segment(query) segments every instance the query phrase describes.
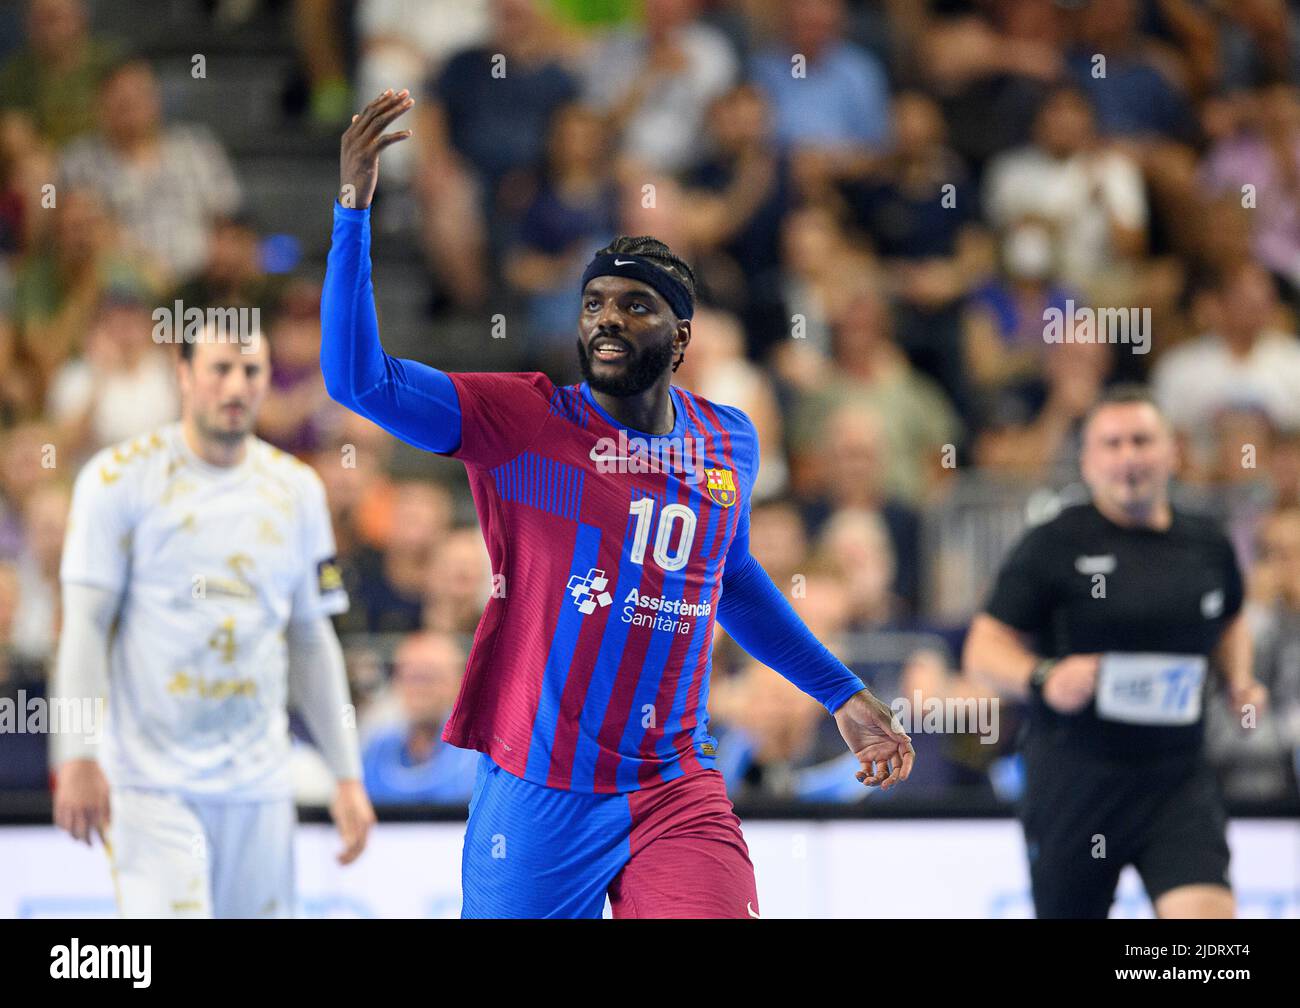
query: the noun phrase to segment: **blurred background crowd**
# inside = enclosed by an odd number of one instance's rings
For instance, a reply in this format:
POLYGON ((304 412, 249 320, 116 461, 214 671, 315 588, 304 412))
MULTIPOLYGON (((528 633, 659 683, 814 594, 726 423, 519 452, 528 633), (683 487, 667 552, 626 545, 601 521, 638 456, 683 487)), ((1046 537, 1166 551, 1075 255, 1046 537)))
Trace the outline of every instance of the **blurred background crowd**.
MULTIPOLYGON (((59 628, 58 564, 72 478, 89 453, 175 418, 174 350, 152 339, 156 306, 257 306, 271 339, 275 375, 259 433, 316 467, 326 486, 352 609, 338 620, 363 737, 367 785, 377 802, 463 803, 472 787, 474 758, 438 741, 492 577, 459 464, 413 451, 328 400, 318 368, 320 286, 337 181, 337 137, 353 112, 385 87, 412 89, 414 140, 385 152, 373 215, 375 283, 386 348, 452 370, 542 369, 558 384, 574 381, 578 280, 591 252, 617 234, 654 234, 694 266, 703 292, 680 384, 750 413, 764 450, 751 527, 754 553, 816 633, 883 698, 975 700, 985 696, 955 665, 963 634, 1008 546, 1031 524, 1086 496, 1077 474, 1078 421, 1106 384, 1150 382, 1182 445, 1175 501, 1223 520, 1247 573, 1260 679, 1273 691, 1273 711, 1244 733, 1221 701, 1209 702, 1208 745, 1231 797, 1244 802, 1294 796, 1300 714, 1300 2, 1280 0, 695 0, 36 0, 0 4, 0 691, 40 695, 59 628), (1145 343, 1048 342, 1043 313, 1080 307, 1145 309, 1145 343)), ((826 712, 719 635, 711 703, 723 770, 737 800, 1000 802, 1016 796, 1016 704, 1000 704, 998 737, 918 734, 919 767, 900 797, 863 796, 826 712)), ((0 785, 44 787, 44 738, 0 734, 0 785)), ((321 772, 301 749, 302 796, 323 795, 321 772)))

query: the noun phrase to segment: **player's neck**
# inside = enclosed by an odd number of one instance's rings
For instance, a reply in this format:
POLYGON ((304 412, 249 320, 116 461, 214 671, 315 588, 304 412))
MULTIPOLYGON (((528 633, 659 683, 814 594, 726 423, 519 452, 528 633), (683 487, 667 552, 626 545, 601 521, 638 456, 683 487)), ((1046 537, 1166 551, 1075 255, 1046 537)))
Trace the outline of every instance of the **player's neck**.
POLYGON ((182 422, 182 434, 187 446, 193 454, 203 461, 213 466, 232 467, 243 461, 247 453, 248 436, 233 442, 222 441, 204 437, 190 418, 182 422))
POLYGON ((596 402, 621 425, 646 434, 658 436, 672 433, 676 420, 669 382, 661 382, 636 395, 624 397, 612 396, 591 387, 591 393, 596 402))

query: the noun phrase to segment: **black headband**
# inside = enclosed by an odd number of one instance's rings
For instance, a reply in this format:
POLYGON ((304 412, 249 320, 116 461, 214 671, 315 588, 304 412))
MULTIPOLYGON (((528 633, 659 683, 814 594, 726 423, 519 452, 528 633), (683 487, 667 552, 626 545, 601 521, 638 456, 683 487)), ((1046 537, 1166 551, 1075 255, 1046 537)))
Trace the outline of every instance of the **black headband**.
POLYGON ((582 279, 582 289, 593 277, 609 275, 626 277, 639 280, 649 285, 663 296, 678 319, 690 319, 693 314, 693 299, 685 284, 649 259, 624 253, 596 255, 585 269, 582 279))

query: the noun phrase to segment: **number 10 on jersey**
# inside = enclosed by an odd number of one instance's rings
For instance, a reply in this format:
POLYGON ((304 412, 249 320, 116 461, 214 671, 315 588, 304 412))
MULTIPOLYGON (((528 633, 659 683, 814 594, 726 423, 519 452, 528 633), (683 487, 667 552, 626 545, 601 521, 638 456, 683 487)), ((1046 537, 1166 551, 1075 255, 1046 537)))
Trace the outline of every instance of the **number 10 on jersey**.
POLYGON ((642 498, 631 502, 629 513, 636 518, 629 560, 639 565, 644 563, 646 548, 649 542, 652 525, 656 525, 653 552, 654 561, 665 571, 676 571, 685 567, 688 561, 697 523, 696 515, 688 506, 678 503, 667 504, 660 509, 656 524, 655 515, 655 499, 642 498), (676 548, 670 553, 670 547, 678 520, 682 525, 676 548))

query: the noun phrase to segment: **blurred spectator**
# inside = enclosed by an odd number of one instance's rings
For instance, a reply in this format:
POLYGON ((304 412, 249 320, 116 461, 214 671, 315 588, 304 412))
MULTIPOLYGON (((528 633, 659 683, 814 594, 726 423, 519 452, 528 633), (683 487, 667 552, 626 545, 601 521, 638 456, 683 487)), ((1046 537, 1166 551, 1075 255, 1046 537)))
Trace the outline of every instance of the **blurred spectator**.
POLYGON ((942 106, 954 145, 978 173, 991 155, 1028 142, 1034 115, 1048 89, 1058 81, 1064 67, 1062 51, 1062 20, 1070 16, 1049 0, 1003 0, 995 4, 959 5, 950 15, 929 17, 919 34, 916 68, 942 106))
POLYGON ((429 568, 425 591, 422 624, 427 630, 457 634, 467 641, 472 640, 490 594, 508 592, 509 586, 495 580, 481 532, 476 527, 462 527, 448 533, 440 539, 429 568))
POLYGON ((58 478, 59 449, 54 428, 44 421, 30 421, 12 428, 0 444, 0 560, 14 560, 24 547, 23 514, 28 499, 40 486, 58 478))
POLYGON ((737 59, 728 38, 717 29, 697 20, 700 0, 642 0, 642 24, 634 31, 618 31, 596 41, 585 70, 584 101, 608 114, 606 126, 619 138, 619 152, 633 164, 653 171, 677 174, 691 167, 700 157, 700 133, 709 104, 732 85, 737 75, 737 59))
POLYGON ((1046 312, 1051 308, 1065 315, 1068 301, 1086 303, 1080 294, 1056 282, 1052 232, 1042 222, 1026 221, 1013 225, 1000 242, 1001 274, 976 288, 966 304, 963 320, 963 362, 970 375, 975 395, 977 416, 1010 407, 1030 411, 1040 404, 1044 393, 1042 377, 1043 363, 1049 347, 1044 338, 1046 312))
POLYGON ((1215 329, 1190 343, 1174 348, 1157 362, 1153 376, 1155 397, 1173 426, 1193 438, 1193 448, 1206 461, 1212 450, 1211 422, 1218 411, 1227 407, 1258 406, 1277 427, 1300 428, 1300 343, 1295 332, 1281 329, 1282 316, 1273 277, 1261 267, 1247 264, 1220 278, 1212 304, 1215 329))
POLYGON ((1251 586, 1254 603, 1248 611, 1255 643, 1255 675, 1270 693, 1267 710, 1250 712, 1233 709, 1221 689, 1207 701, 1207 748, 1210 759, 1217 766, 1227 796, 1232 799, 1261 800, 1297 797, 1296 776, 1300 759, 1300 510, 1293 507, 1274 512, 1262 528, 1259 564, 1251 586))
POLYGON ((974 459, 986 478, 1034 486, 1045 484, 1058 489, 1077 480, 1081 421, 1109 379, 1112 368, 1111 346, 1097 342, 1067 342, 1046 347, 1043 369, 1043 397, 1035 407, 1005 396, 988 404, 974 449, 974 459))
POLYGON ((757 336, 759 349, 771 348, 773 366, 783 380, 801 390, 813 389, 823 378, 824 365, 833 352, 832 323, 862 284, 862 278, 876 275, 873 257, 850 240, 832 212, 824 206, 808 205, 791 212, 784 219, 782 231, 782 265, 778 283, 768 287, 764 295, 771 300, 759 309, 770 320, 771 328, 757 336))
POLYGON ((467 803, 473 791, 477 766, 481 757, 477 752, 453 747, 441 741, 441 732, 458 694, 467 657, 451 635, 423 631, 404 638, 396 650, 391 690, 396 695, 401 721, 377 731, 366 741, 362 755, 365 790, 375 805, 401 803, 467 803))
POLYGON ((263 267, 258 233, 249 215, 240 213, 215 220, 208 246, 206 263, 200 273, 173 291, 172 300, 180 300, 187 307, 259 307, 265 320, 269 322, 279 301, 284 284, 281 278, 267 275, 263 267))
POLYGON ((1201 181, 1210 195, 1229 194, 1251 208, 1254 253, 1259 261, 1288 284, 1292 301, 1300 305, 1300 93, 1294 85, 1280 83, 1251 96, 1248 115, 1240 130, 1214 145, 1201 169, 1201 181), (1250 187, 1252 198, 1247 204, 1246 185, 1250 187))
POLYGON ((1271 462, 1269 472, 1277 507, 1300 507, 1300 429, 1275 431, 1273 443, 1271 462))
POLYGON ((40 386, 39 376, 19 347, 16 327, 7 314, 0 314, 0 431, 10 428, 21 420, 31 418, 38 407, 40 386))
POLYGON ((787 478, 780 413, 771 381, 764 371, 745 357, 744 337, 736 317, 714 309, 700 307, 693 317, 692 342, 675 379, 675 384, 689 389, 712 401, 741 408, 755 424, 760 448, 759 475, 751 497, 757 501, 779 494, 785 489, 787 478))
POLYGON ((527 299, 529 336, 537 358, 543 363, 562 355, 567 362, 573 356, 574 328, 579 309, 579 287, 582 273, 593 252, 615 238, 619 198, 618 183, 612 172, 601 117, 583 105, 570 104, 555 112, 548 139, 546 168, 541 186, 521 219, 517 242, 505 260, 505 276, 513 288, 527 299))
POLYGON ((755 58, 751 72, 773 105, 777 140, 791 151, 801 192, 808 197, 822 195, 833 182, 862 174, 890 142, 889 85, 882 66, 874 56, 844 38, 845 5, 842 0, 782 0, 783 40, 755 58))
POLYGON ((555 39, 538 0, 492 0, 490 37, 482 44, 453 55, 427 89, 427 100, 416 105, 416 136, 422 138, 418 183, 426 250, 451 302, 461 307, 479 305, 488 292, 489 272, 528 202, 531 176, 542 163, 551 116, 577 96, 578 83, 557 59, 555 39))
POLYGON ((859 767, 855 757, 848 752, 833 720, 815 700, 803 693, 776 672, 758 663, 750 663, 735 679, 714 690, 724 696, 718 709, 726 711, 718 730, 718 769, 722 772, 732 799, 779 798, 830 801, 859 801, 869 793, 853 776, 859 767))
POLYGON ((815 461, 820 468, 816 493, 809 487, 805 492, 803 513, 810 528, 819 535, 832 515, 867 512, 879 515, 888 532, 891 574, 886 583, 909 610, 919 603, 920 581, 919 575, 920 521, 915 508, 891 494, 886 486, 889 450, 885 429, 877 410, 863 402, 851 401, 837 408, 828 418, 824 431, 824 451, 815 461))
POLYGON ((121 225, 128 240, 176 282, 184 282, 203 268, 215 220, 236 210, 241 198, 239 186, 224 148, 206 128, 194 125, 164 125, 158 83, 147 61, 135 60, 120 65, 102 81, 99 94, 100 130, 72 141, 64 153, 61 167, 66 184, 96 192, 121 225))
POLYGON ((894 590, 896 579, 896 553, 888 525, 879 513, 861 508, 845 508, 832 515, 821 530, 816 553, 840 580, 846 605, 846 628, 855 631, 887 625, 903 617, 906 611, 901 598, 894 590))
POLYGON ((18 576, 18 601, 13 616, 12 639, 13 651, 19 659, 45 665, 52 657, 60 620, 59 569, 70 501, 68 490, 59 483, 48 483, 34 490, 23 502, 23 544, 15 562, 18 576))
MULTIPOLYGON (((693 239, 702 254, 715 263, 720 255, 730 260, 730 282, 709 284, 713 299, 741 313, 749 328, 766 327, 760 315, 766 305, 765 290, 779 284, 782 223, 793 204, 794 194, 789 159, 773 141, 770 110, 763 91, 746 81, 715 99, 708 112, 705 157, 684 179, 693 239)), ((760 357, 763 349, 750 339, 750 345, 760 357)), ((774 327, 783 332, 787 324, 779 320, 774 327)))
POLYGON ((781 591, 788 591, 793 585, 793 578, 804 570, 809 548, 806 528, 798 508, 788 497, 756 502, 751 511, 750 526, 750 551, 781 591))
POLYGON ((1221 87, 1226 90, 1253 86, 1267 80, 1300 79, 1300 9, 1297 5, 1260 0, 1248 0, 1244 3, 1212 5, 1209 13, 1216 21, 1221 87))
POLYGON ((116 46, 89 36, 86 6, 81 0, 29 0, 27 7, 27 45, 7 59, 0 69, 0 108, 20 110, 28 116, 42 137, 57 146, 95 125, 95 89, 118 57, 116 46))
MULTIPOLYGON (((0 561, 0 702, 9 702, 20 718, 25 716, 27 702, 45 695, 46 669, 44 663, 16 654, 13 644, 13 631, 20 598, 20 579, 16 569, 11 563, 0 561)), ((46 754, 47 740, 45 734, 8 731, 0 732, 0 789, 42 791, 48 787, 49 778, 46 754)))
POLYGON ((870 236, 881 259, 891 291, 897 299, 896 328, 899 343, 915 365, 935 379, 944 388, 961 414, 968 412, 968 378, 961 359, 960 299, 988 272, 987 240, 979 226, 976 193, 959 158, 946 144, 943 121, 936 103, 918 92, 904 92, 893 103, 897 144, 869 176, 846 183, 843 189, 853 224, 870 236))
POLYGON ((1143 4, 1135 0, 1091 0, 1069 23, 1076 35, 1066 63, 1071 80, 1087 94, 1095 110, 1098 133, 1119 143, 1140 166, 1160 221, 1162 237, 1175 248, 1188 249, 1196 239, 1195 155, 1190 145, 1197 139, 1197 125, 1191 111, 1191 99, 1206 93, 1217 84, 1219 69, 1212 24, 1201 5, 1184 0, 1166 0, 1161 5, 1163 27, 1177 45, 1143 32, 1143 4))
MULTIPOLYGON (((459 0, 432 4, 426 0, 358 0, 355 17, 359 43, 356 92, 365 103, 388 88, 416 90, 419 83, 439 74, 452 53, 483 42, 489 29, 489 0, 459 0)), ((405 185, 410 179, 416 158, 415 145, 399 144, 386 150, 384 158, 384 187, 405 185)), ((389 129, 399 130, 410 127, 406 115, 399 117, 389 129)))
POLYGON ((55 176, 56 159, 53 149, 38 136, 30 120, 21 111, 0 111, 0 254, 9 255, 28 251, 48 228, 49 213, 42 213, 42 203, 55 176))
POLYGON ((12 562, 0 561, 0 696, 14 689, 45 682, 46 670, 43 663, 17 653, 14 646, 14 630, 20 606, 21 590, 21 579, 18 569, 12 562))
POLYGON ((270 345, 272 361, 271 385, 259 416, 259 434, 281 449, 297 456, 308 456, 325 444, 344 412, 329 399, 320 368, 320 309, 321 287, 318 281, 299 279, 286 289, 270 323, 270 345))
POLYGON ((1001 154, 990 165, 984 181, 984 201, 989 221, 1004 232, 1025 221, 1037 221, 1052 229, 1054 262, 1062 280, 1092 296, 1107 279, 1114 283, 1145 248, 1147 213, 1141 173, 1134 161, 1116 150, 1103 147, 1097 137, 1092 109, 1083 92, 1066 86, 1052 92, 1035 119, 1034 145, 1001 154))
MULTIPOLYGON (((345 411, 333 445, 321 449, 313 459, 313 465, 324 482, 340 559, 347 577, 356 553, 364 545, 381 548, 391 533, 395 486, 388 474, 396 441, 381 428, 356 413, 345 411)), ((348 613, 338 618, 347 621, 348 613)))
POLYGON ((1168 19, 1169 26, 1193 43, 1179 49, 1141 32, 1142 5, 1136 0, 1090 0, 1069 23, 1075 34, 1067 62, 1068 70, 1075 83, 1087 93, 1096 111, 1100 133, 1146 139, 1162 136, 1182 140, 1190 140, 1194 126, 1188 101, 1189 92, 1203 90, 1213 69, 1213 44, 1208 25, 1194 4, 1179 2, 1165 6, 1178 8, 1179 17, 1168 19), (1202 51, 1208 45, 1211 53, 1202 51))
POLYGON ((852 657, 846 653, 846 636, 851 630, 851 601, 848 588, 838 569, 814 556, 795 582, 790 593, 792 605, 817 639, 836 655, 847 661, 852 657))
POLYGON ((132 438, 173 420, 179 415, 179 400, 175 377, 175 356, 170 346, 161 345, 153 340, 154 321, 140 291, 121 287, 106 290, 86 339, 85 355, 67 360, 54 375, 47 398, 47 415, 59 425, 62 442, 75 459, 82 459, 102 447, 132 438))
POLYGON ((830 418, 840 408, 854 401, 874 410, 882 423, 887 447, 883 461, 885 492, 910 506, 920 502, 935 486, 943 471, 944 451, 951 458, 961 434, 960 423, 937 385, 913 369, 893 340, 885 302, 872 290, 861 287, 836 320, 834 360, 822 364, 821 379, 801 396, 790 427, 797 488, 802 494, 827 485, 838 476, 825 470, 824 454, 830 418))
POLYGON ((355 553, 356 588, 349 586, 352 604, 358 611, 355 620, 364 618, 364 630, 371 633, 410 632, 420 627, 424 602, 423 597, 435 551, 447 534, 451 515, 451 500, 443 487, 428 482, 408 481, 397 485, 393 501, 390 533, 381 551, 365 545, 355 553))
POLYGON ((16 275, 14 316, 19 328, 21 351, 34 363, 44 383, 71 354, 79 352, 105 290, 118 287, 157 290, 156 277, 136 260, 128 256, 117 241, 114 226, 95 195, 73 191, 60 194, 50 234, 25 257, 16 275))

